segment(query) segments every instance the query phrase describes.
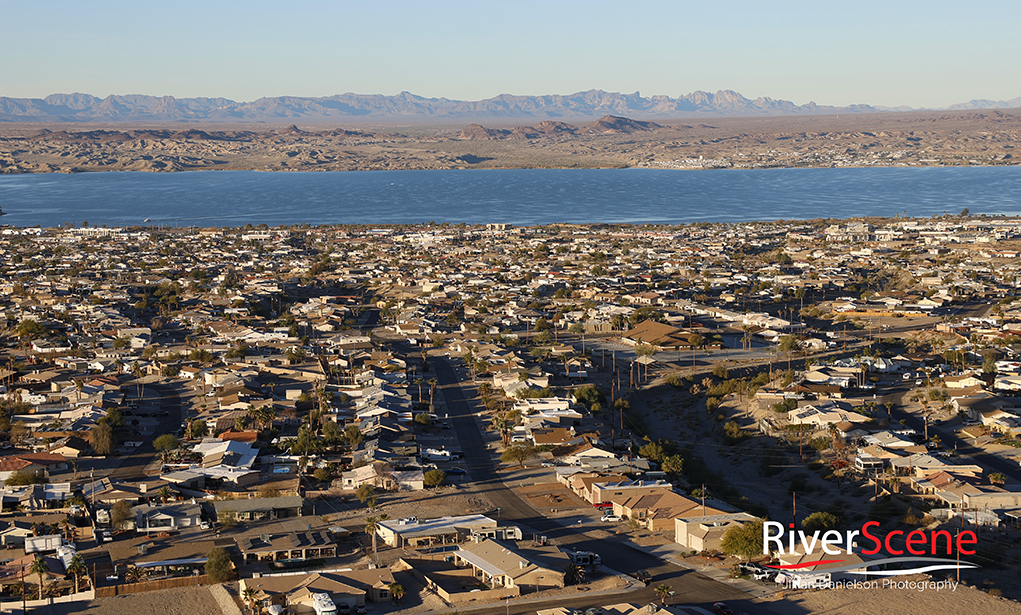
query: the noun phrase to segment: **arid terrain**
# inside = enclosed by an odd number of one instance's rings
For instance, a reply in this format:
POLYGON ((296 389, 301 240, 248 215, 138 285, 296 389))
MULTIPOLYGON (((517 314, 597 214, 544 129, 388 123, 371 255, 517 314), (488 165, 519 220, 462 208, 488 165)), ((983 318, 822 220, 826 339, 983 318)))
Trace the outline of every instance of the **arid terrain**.
POLYGON ((0 173, 206 170, 315 171, 483 168, 595 168, 638 167, 691 169, 724 168, 1005 165, 1018 164, 1013 152, 1021 142, 1021 110, 987 110, 710 119, 652 123, 609 115, 588 124, 545 120, 533 125, 386 126, 361 124, 349 129, 318 124, 309 126, 193 125, 168 124, 127 127, 121 122, 111 126, 8 124, 0 127, 0 173))

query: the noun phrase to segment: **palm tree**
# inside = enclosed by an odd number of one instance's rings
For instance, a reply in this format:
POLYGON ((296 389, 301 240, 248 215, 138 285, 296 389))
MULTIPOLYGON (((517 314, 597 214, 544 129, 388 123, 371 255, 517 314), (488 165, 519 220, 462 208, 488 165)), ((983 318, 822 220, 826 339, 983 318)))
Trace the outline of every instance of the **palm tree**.
POLYGON ((75 586, 75 594, 79 593, 80 589, 80 578, 82 574, 87 574, 87 569, 84 558, 80 554, 76 553, 69 562, 67 569, 68 572, 74 575, 75 586))
POLYGON ((243 599, 245 600, 249 608, 253 613, 256 612, 255 604, 256 602, 256 590, 251 587, 246 587, 242 594, 243 599))
POLYGON ((435 391, 438 385, 438 381, 436 378, 432 378, 428 380, 430 387, 430 411, 434 411, 434 397, 435 391))
POLYGON ((501 435, 503 445, 506 446, 508 443, 511 429, 514 427, 515 422, 508 417, 506 413, 502 413, 494 418, 492 422, 493 427, 499 431, 501 435))
POLYGON ((787 335, 782 338, 777 349, 788 354, 788 371, 791 371, 791 357, 792 353, 800 350, 801 346, 800 342, 796 336, 792 335, 787 335))
POLYGON ((696 349, 703 347, 706 342, 704 337, 696 333, 688 337, 688 342, 692 349, 693 355, 692 373, 695 373, 696 363, 696 349))
POLYGON ((30 566, 27 573, 33 574, 37 574, 39 578, 39 592, 38 596, 41 600, 43 596, 44 580, 44 575, 50 571, 45 560, 41 557, 37 555, 35 559, 30 566))
POLYGON ((138 391, 138 396, 140 403, 144 396, 144 382, 142 379, 142 371, 140 366, 137 361, 132 365, 131 370, 132 374, 137 378, 136 383, 138 391))
POLYGON ((660 584, 654 588, 655 593, 659 596, 663 605, 665 606, 666 601, 670 594, 672 590, 670 586, 665 584, 660 584))
POLYGON ((376 531, 380 522, 389 518, 386 512, 378 515, 368 517, 366 520, 365 531, 370 534, 372 542, 372 546, 375 564, 378 566, 377 542, 376 531))
POLYGON ((389 589, 392 600, 396 602, 401 602, 405 594, 405 589, 400 583, 394 582, 389 585, 389 589))

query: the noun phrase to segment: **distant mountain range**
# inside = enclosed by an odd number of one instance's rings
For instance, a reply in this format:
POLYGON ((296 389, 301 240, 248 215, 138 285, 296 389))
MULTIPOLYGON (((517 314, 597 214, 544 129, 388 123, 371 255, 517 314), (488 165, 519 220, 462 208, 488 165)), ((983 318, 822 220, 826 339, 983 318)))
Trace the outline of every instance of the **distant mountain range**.
MULTIPOLYGON (((102 99, 88 94, 54 94, 42 99, 0 97, 0 122, 75 122, 98 123, 125 122, 262 123, 379 121, 548 120, 583 119, 611 115, 658 119, 676 119, 698 117, 733 117, 887 112, 915 110, 904 107, 893 108, 865 105, 838 107, 818 105, 811 102, 804 105, 764 97, 749 99, 734 91, 725 90, 714 93, 698 91, 676 98, 589 90, 568 95, 523 96, 503 95, 479 101, 468 101, 421 97, 405 92, 394 96, 343 94, 326 97, 283 97, 263 98, 250 102, 238 102, 224 98, 176 98, 172 96, 112 95, 102 99)), ((976 100, 951 106, 945 110, 968 110, 1021 107, 1021 97, 1005 101, 976 100)))

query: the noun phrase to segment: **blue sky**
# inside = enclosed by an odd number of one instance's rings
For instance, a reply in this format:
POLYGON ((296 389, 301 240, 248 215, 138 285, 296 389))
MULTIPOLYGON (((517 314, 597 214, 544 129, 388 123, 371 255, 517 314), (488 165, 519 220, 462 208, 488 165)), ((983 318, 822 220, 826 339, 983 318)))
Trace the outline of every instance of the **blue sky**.
POLYGON ((224 97, 244 102, 266 96, 325 96, 338 93, 391 94, 407 91, 423 96, 475 100, 502 94, 565 94, 591 89, 676 97, 697 90, 731 89, 753 98, 759 96, 832 105, 862 103, 891 106, 938 107, 977 98, 1001 100, 1021 96, 1016 28, 1021 22, 1021 1, 972 3, 904 0, 840 2, 764 1, 670 2, 405 0, 280 2, 219 0, 162 2, 99 0, 0 0, 0 96, 39 97, 58 92, 224 97))

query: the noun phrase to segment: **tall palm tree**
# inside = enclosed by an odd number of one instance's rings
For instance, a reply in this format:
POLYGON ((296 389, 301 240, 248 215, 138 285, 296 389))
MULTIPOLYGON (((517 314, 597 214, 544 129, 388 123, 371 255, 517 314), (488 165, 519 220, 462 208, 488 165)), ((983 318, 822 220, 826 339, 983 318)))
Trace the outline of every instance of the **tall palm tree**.
POLYGON ((263 406, 255 410, 255 417, 261 428, 271 427, 274 419, 275 415, 271 407, 267 406, 263 406))
POLYGON ((696 361, 696 350, 704 346, 706 342, 705 338, 699 334, 696 333, 689 336, 688 341, 693 353, 692 373, 695 373, 696 361))
POLYGON ((434 411, 434 396, 436 389, 438 385, 438 381, 436 378, 432 378, 428 380, 430 387, 430 411, 434 411))
POLYGON ((376 531, 380 521, 383 521, 389 518, 386 513, 380 513, 382 514, 367 517, 365 527, 365 532, 370 533, 375 564, 378 566, 377 542, 376 531))
POLYGON ((142 372, 139 364, 140 363, 136 362, 132 365, 131 370, 132 374, 137 378, 136 383, 138 391, 138 396, 140 403, 144 396, 144 382, 142 379, 142 372))
POLYGON ((67 572, 71 573, 74 577, 75 585, 75 594, 79 593, 80 589, 80 576, 87 573, 87 567, 84 559, 80 554, 76 553, 70 561, 67 568, 67 572))
POLYGON ((27 573, 33 574, 37 574, 39 578, 39 591, 38 596, 41 600, 43 596, 44 582, 44 574, 48 573, 49 569, 47 563, 42 557, 37 555, 35 559, 30 566, 27 573))

